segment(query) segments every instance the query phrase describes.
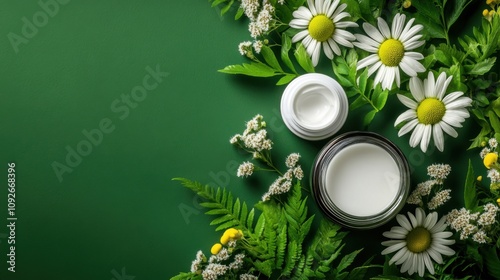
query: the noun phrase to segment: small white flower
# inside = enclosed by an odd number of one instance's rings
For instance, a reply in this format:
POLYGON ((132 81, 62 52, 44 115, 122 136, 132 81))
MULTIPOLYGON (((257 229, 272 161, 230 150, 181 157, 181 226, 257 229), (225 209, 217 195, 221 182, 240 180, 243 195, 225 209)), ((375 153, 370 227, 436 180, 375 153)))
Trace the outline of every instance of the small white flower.
POLYGON ((245 15, 251 20, 255 20, 255 16, 260 6, 259 0, 242 0, 241 3, 241 7, 244 11, 245 15))
POLYGON ((450 192, 451 194, 451 190, 450 189, 446 189, 439 192, 430 200, 428 204, 428 208, 431 210, 433 210, 441 206, 450 199, 451 199, 450 192))
MULTIPOLYGON (((270 26, 273 18, 269 8, 267 9, 263 9, 260 11, 256 20, 256 22, 258 26, 262 32, 267 32, 270 30, 270 26)), ((270 6, 273 7, 269 4, 264 5, 266 6, 270 6)))
POLYGON ((300 154, 296 153, 292 153, 286 158, 285 163, 288 169, 289 168, 294 168, 297 164, 300 158, 300 154))
POLYGON ((247 177, 252 175, 255 167, 254 167, 253 163, 247 161, 247 162, 242 163, 239 167, 237 171, 237 176, 240 177, 247 177))
POLYGON ((400 87, 400 69, 411 77, 417 76, 417 73, 426 71, 424 67, 418 60, 422 60, 425 57, 420 53, 411 51, 423 45, 425 41, 418 41, 423 36, 417 33, 423 29, 423 25, 416 25, 412 27, 414 19, 410 19, 405 26, 406 16, 403 14, 396 14, 394 18, 390 29, 386 21, 379 17, 378 20, 378 29, 369 23, 363 23, 363 28, 368 36, 357 34, 355 35, 358 42, 352 43, 358 47, 373 54, 359 61, 357 70, 368 67, 368 77, 377 71, 374 81, 374 86, 380 83, 383 89, 390 89, 395 81, 398 88, 400 87))
POLYGON ((258 280, 258 277, 250 274, 241 274, 239 279, 242 280, 258 280))
POLYGON ((432 260, 439 264, 443 263, 442 255, 451 256, 456 252, 448 247, 456 242, 455 241, 446 239, 452 236, 452 232, 446 231, 445 216, 438 221, 438 216, 437 212, 433 212, 427 215, 421 208, 417 208, 415 214, 408 212, 408 219, 405 215, 398 214, 396 218, 400 226, 392 227, 390 231, 382 233, 384 236, 393 240, 382 242, 382 245, 389 247, 382 251, 382 255, 398 252, 389 260, 389 265, 396 264, 401 265, 401 273, 407 272, 411 275, 416 272, 423 278, 426 267, 431 274, 434 274, 434 266, 432 260))
POLYGON ((262 49, 263 45, 263 42, 260 40, 258 40, 253 43, 253 47, 256 53, 260 53, 262 49))
POLYGON ((439 75, 436 81, 432 72, 429 72, 428 78, 423 81, 416 77, 410 78, 410 90, 414 100, 400 94, 397 95, 400 101, 409 108, 397 118, 394 125, 396 126, 402 123, 407 122, 398 132, 398 136, 402 136, 413 130, 409 141, 411 147, 416 147, 420 142, 420 148, 425 153, 432 137, 436 146, 440 152, 444 150, 444 140, 443 131, 453 137, 457 137, 459 135, 453 127, 462 127, 461 123, 470 116, 467 108, 472 104, 472 99, 468 97, 462 97, 463 92, 457 91, 449 94, 445 96, 446 90, 451 81, 452 77, 447 78, 444 72, 439 75))
POLYGON ((342 55, 338 44, 351 48, 353 47, 352 41, 356 39, 353 34, 345 30, 345 28, 359 26, 351 21, 344 21, 344 19, 350 17, 350 13, 344 12, 347 6, 346 4, 340 4, 340 0, 329 0, 321 1, 307 0, 308 8, 302 6, 292 13, 294 18, 288 24, 294 29, 302 30, 292 38, 292 42, 302 41, 302 43, 311 57, 314 66, 318 65, 321 48, 329 59, 333 59, 334 55, 342 55))
POLYGON ((482 149, 480 153, 481 160, 482 158, 483 160, 486 155, 487 154, 491 152, 490 148, 486 147, 482 149))
POLYGON ((495 149, 498 145, 498 140, 497 142, 496 138, 490 138, 488 142, 489 146, 493 149, 495 149))
POLYGON ((251 47, 252 43, 249 41, 244 41, 246 42, 241 42, 238 47, 238 49, 241 55, 247 55, 250 47, 251 47))
POLYGON ((249 25, 248 29, 252 38, 254 38, 254 39, 263 35, 263 31, 257 22, 253 21, 249 23, 249 25))
POLYGON ((429 176, 434 179, 438 181, 439 183, 443 183, 443 182, 451 172, 451 166, 447 164, 433 164, 429 166, 428 165, 427 171, 429 176))
POLYGON ((492 183, 496 183, 500 182, 500 174, 498 170, 494 169, 489 169, 487 172, 487 177, 490 178, 491 182, 492 183))
POLYGON ((296 179, 301 180, 303 179, 304 175, 302 168, 299 166, 297 166, 297 167, 293 169, 293 174, 296 179))
POLYGON ((472 236, 472 240, 478 243, 483 244, 488 242, 487 240, 489 239, 486 234, 483 230, 479 230, 472 236))

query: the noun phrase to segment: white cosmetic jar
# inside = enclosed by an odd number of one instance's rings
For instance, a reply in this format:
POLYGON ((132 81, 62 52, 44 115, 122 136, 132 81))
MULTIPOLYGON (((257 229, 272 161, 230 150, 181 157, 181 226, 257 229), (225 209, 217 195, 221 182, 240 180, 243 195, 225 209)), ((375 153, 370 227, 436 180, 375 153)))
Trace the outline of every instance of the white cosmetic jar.
POLYGON ((336 133, 344 124, 348 114, 348 100, 345 92, 338 82, 332 78, 323 74, 315 73, 310 73, 299 76, 288 85, 283 93, 281 101, 281 114, 284 122, 289 129, 296 135, 307 140, 321 140, 329 137, 336 133))
POLYGON ((410 187, 410 171, 408 163, 404 155, 397 146, 382 136, 376 133, 359 131, 342 134, 331 140, 318 154, 312 167, 311 186, 313 195, 319 207, 328 218, 344 226, 355 229, 366 229, 375 228, 384 224, 396 216, 403 207, 407 199, 410 187))

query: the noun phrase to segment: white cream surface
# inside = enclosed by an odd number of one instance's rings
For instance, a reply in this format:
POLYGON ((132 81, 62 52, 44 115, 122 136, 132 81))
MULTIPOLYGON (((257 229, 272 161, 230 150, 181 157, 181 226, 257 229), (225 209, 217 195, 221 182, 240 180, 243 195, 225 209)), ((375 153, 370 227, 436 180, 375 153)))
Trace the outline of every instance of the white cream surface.
POLYGON ((303 87, 301 92, 297 94, 294 104, 294 110, 299 122, 303 125, 310 128, 319 127, 323 127, 331 123, 338 113, 338 109, 333 98, 333 94, 329 89, 322 85, 316 84, 308 85, 303 87))
POLYGON ((338 208, 347 213, 356 216, 368 216, 378 214, 391 205, 397 196, 401 180, 399 167, 396 162, 387 151, 377 145, 366 143, 357 143, 348 146, 337 153, 328 165, 326 173, 326 189, 328 194, 333 202, 338 208))

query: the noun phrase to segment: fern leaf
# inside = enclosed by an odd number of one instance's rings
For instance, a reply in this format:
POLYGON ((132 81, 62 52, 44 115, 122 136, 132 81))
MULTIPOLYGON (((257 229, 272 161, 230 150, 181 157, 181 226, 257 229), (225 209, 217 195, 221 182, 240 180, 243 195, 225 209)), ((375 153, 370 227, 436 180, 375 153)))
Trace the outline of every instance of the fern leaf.
POLYGON ((263 235, 262 234, 264 230, 265 223, 265 219, 264 215, 260 215, 254 230, 255 234, 259 237, 263 235))
POLYGON ((287 252, 286 260, 286 264, 281 273, 281 276, 285 276, 286 277, 290 276, 291 273, 297 261, 299 254, 299 247, 296 241, 292 240, 288 245, 287 252))
POLYGON ((218 226, 215 230, 218 231, 227 229, 233 227, 235 227, 241 224, 238 220, 230 220, 218 226))
POLYGON ((276 268, 280 270, 282 266, 284 261, 285 254, 287 242, 287 228, 286 223, 281 229, 280 233, 277 236, 277 242, 276 240, 277 245, 276 254, 276 268))
POLYGON ((249 213, 247 219, 246 224, 247 228, 253 228, 253 223, 255 212, 253 208, 252 208, 249 213))
POLYGON ((347 255, 344 256, 340 262, 336 270, 337 270, 337 274, 341 272, 349 266, 354 260, 358 253, 362 251, 362 249, 351 252, 347 255))

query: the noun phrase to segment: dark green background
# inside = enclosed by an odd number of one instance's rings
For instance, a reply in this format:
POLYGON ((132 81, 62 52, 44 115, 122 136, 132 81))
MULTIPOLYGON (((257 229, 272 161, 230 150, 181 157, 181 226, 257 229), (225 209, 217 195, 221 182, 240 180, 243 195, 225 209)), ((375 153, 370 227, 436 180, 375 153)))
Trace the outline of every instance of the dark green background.
MULTIPOLYGON (((58 6, 58 10, 43 23, 43 8, 35 1, 2 1, 0 12, 0 121, 1 134, 0 157, 0 203, 0 279, 130 279, 166 279, 181 271, 188 271, 197 250, 202 249, 206 254, 219 237, 200 208, 195 195, 170 180, 174 177, 186 177, 203 182, 225 186, 251 204, 256 203, 272 178, 245 180, 235 177, 235 166, 249 158, 229 145, 229 137, 244 130, 244 122, 260 112, 268 122, 270 135, 275 143, 273 151, 276 162, 282 162, 288 153, 302 153, 302 164, 307 175, 316 154, 326 141, 312 142, 299 139, 287 130, 280 117, 279 104, 283 87, 274 86, 275 80, 252 79, 216 73, 225 66, 245 61, 237 51, 238 42, 250 39, 245 22, 234 22, 231 15, 223 17, 206 0, 182 1, 159 0, 137 1, 82 1, 72 0, 58 6), (67 148, 76 149, 78 144, 86 139, 82 131, 97 129, 102 119, 109 119, 115 130, 103 134, 102 141, 59 181, 53 168, 54 161, 66 165, 67 148), (7 272, 7 162, 15 162, 17 179, 16 206, 16 273, 7 272), (133 88, 142 84, 148 66, 169 73, 126 117, 110 108, 114 102, 121 102, 121 95, 130 95, 133 88), (21 37, 25 24, 23 18, 40 24, 33 36, 14 48, 9 39, 13 33, 21 37)), ((425 165, 435 162, 449 162, 455 170, 449 184, 458 190, 454 195, 458 203, 467 161, 463 154, 472 125, 459 130, 460 139, 447 138, 445 153, 429 151, 426 155, 408 147, 408 136, 398 140, 393 124, 396 115, 404 111, 404 107, 393 97, 389 101, 387 113, 378 115, 369 130, 378 132, 395 141, 404 151, 416 173, 413 182, 425 180, 425 165)), ((368 246, 361 257, 378 255, 382 247, 379 243, 386 227, 377 230, 351 233, 349 246, 353 248, 368 246), (379 237, 366 244, 366 235, 379 237)), ((342 131, 361 129, 362 113, 356 111, 351 113, 342 131)), ((324 73, 331 74, 328 64, 322 56, 324 73)), ((311 199, 310 210, 318 212, 311 199)))

